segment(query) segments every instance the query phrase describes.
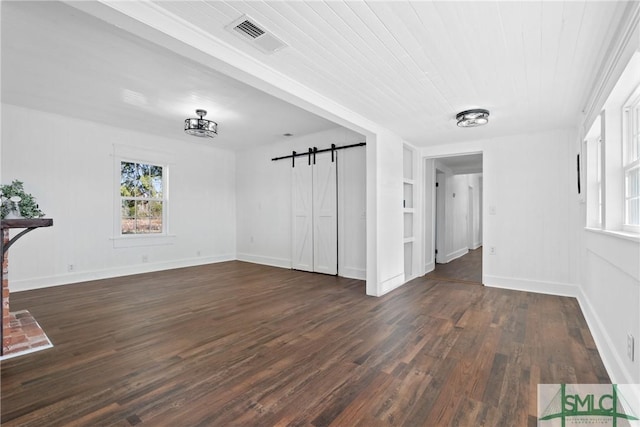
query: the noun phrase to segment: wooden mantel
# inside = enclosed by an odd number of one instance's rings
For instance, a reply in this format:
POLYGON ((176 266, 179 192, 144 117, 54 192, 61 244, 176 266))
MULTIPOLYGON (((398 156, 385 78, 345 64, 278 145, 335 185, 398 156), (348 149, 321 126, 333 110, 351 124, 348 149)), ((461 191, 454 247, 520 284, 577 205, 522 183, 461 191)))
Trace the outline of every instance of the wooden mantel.
POLYGON ((1 220, 0 225, 2 230, 17 228, 22 228, 26 229, 14 237, 7 243, 5 243, 3 238, 2 251, 3 256, 11 245, 18 239, 28 232, 36 228, 45 227, 49 227, 53 225, 53 219, 49 218, 31 218, 27 219, 5 219, 1 220))
POLYGON ((9 307, 9 290, 7 277, 8 269, 8 260, 7 251, 16 241, 27 233, 37 228, 45 227, 49 227, 53 225, 53 219, 49 218, 30 218, 26 219, 2 219, 0 222, 0 227, 2 231, 2 239, 0 243, 2 258, 2 269, 0 275, 2 286, 2 322, 0 330, 0 341, 2 344, 0 348, 0 355, 4 355, 4 351, 7 338, 7 333, 9 326, 9 320, 10 316, 9 307), (18 229, 16 228, 25 229, 9 239, 9 229, 18 229))
POLYGON ((49 218, 24 218, 20 219, 1 219, 1 228, 16 228, 47 227, 53 225, 53 219, 49 218))

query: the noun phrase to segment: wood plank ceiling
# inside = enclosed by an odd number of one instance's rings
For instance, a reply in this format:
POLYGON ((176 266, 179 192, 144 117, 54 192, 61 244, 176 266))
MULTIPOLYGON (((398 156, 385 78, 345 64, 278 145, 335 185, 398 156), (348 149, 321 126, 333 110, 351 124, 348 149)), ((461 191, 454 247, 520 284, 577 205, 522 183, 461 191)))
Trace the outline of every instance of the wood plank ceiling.
POLYGON ((2 101, 126 127, 130 121, 136 129, 140 123, 167 136, 183 137, 180 122, 196 108, 208 108, 211 118, 220 121, 221 131, 216 145, 237 148, 274 141, 287 132, 298 134, 330 128, 335 124, 255 89, 188 55, 199 48, 174 32, 173 46, 182 45, 185 52, 167 47, 168 32, 160 38, 161 29, 144 16, 127 16, 136 29, 120 25, 113 13, 127 14, 127 7, 148 6, 162 10, 173 26, 195 27, 276 71, 356 113, 397 133, 410 143, 421 146, 576 126, 604 55, 630 2, 548 1, 461 2, 457 1, 323 1, 159 1, 151 2, 53 2, 5 2, 2 12, 2 101), (275 54, 267 55, 224 28, 245 13, 289 45, 275 54), (489 126, 464 130, 455 126, 455 113, 475 106, 491 110, 489 126), (80 13, 85 7, 96 10, 80 13))
POLYGON ((15 105, 140 131, 208 146, 241 149, 282 140, 284 133, 305 134, 336 128, 336 124, 171 51, 163 46, 146 40, 60 2, 2 2, 2 102, 15 105), (208 110, 207 118, 219 122, 219 135, 213 140, 188 136, 183 131, 184 118, 195 117, 195 108, 208 110))
POLYGON ((479 2, 349 2, 335 1, 319 2, 157 1, 156 5, 243 51, 273 68, 352 110, 392 130, 417 146, 575 126, 603 57, 627 5, 623 2, 568 1, 564 2, 535 1, 479 2), (224 28, 243 14, 248 15, 285 42, 289 47, 268 56, 244 42, 224 28), (471 107, 482 107, 491 110, 491 124, 483 128, 460 129, 455 126, 455 113, 471 107))

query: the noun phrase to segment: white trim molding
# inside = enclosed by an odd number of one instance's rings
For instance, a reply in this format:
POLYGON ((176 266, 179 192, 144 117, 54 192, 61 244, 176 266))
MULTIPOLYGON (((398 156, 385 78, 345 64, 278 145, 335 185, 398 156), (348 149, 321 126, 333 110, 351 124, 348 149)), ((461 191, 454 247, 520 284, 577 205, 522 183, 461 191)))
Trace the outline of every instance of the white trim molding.
POLYGON ((79 271, 71 273, 29 279, 17 280, 13 280, 11 283, 12 292, 16 292, 50 287, 90 281, 159 271, 217 263, 231 261, 235 260, 235 256, 231 254, 206 257, 202 257, 178 260, 164 261, 153 263, 147 263, 125 266, 112 267, 107 269, 87 271, 79 271))
POLYGON ((432 262, 426 263, 424 269, 424 273, 427 274, 435 270, 435 261, 430 261, 432 262))
POLYGON ((638 36, 638 25, 640 21, 640 2, 636 1, 631 1, 626 3, 625 8, 615 34, 606 50, 600 67, 595 77, 591 90, 587 92, 589 95, 584 104, 582 121, 581 125, 585 135, 588 126, 593 122, 603 106, 625 65, 626 65, 625 56, 633 53, 636 49, 630 52, 628 48, 631 44, 635 43, 637 49, 639 43, 638 36))
POLYGON ((382 296, 396 289, 401 286, 405 283, 405 279, 404 273, 400 274, 383 281, 379 285, 379 290, 380 290, 379 294, 374 296, 382 296))
POLYGON ((444 257, 440 263, 448 263, 469 253, 469 248, 465 247, 465 248, 460 249, 445 255, 444 257))
POLYGON ((236 258, 238 261, 242 261, 257 264, 290 269, 292 269, 292 264, 291 259, 280 258, 258 255, 243 253, 238 253, 236 258))
POLYGON ((546 281, 533 280, 489 275, 484 274, 482 283, 486 286, 505 289, 560 296, 577 297, 579 288, 574 284, 546 281))
POLYGON ((366 280, 366 269, 357 268, 353 267, 344 267, 340 269, 339 276, 352 279, 362 280, 366 280))

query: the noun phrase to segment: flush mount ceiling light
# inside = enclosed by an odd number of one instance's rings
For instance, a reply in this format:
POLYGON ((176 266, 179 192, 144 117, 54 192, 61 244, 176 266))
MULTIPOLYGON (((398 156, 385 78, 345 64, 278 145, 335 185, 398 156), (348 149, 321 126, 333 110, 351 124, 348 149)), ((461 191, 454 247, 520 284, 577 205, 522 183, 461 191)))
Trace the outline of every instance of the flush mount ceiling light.
POLYGON ((207 114, 207 110, 197 109, 196 113, 200 118, 186 118, 184 126, 185 133, 199 137, 207 137, 214 138, 217 134, 217 123, 203 118, 207 114))
POLYGON ((462 127, 475 127, 487 124, 488 123, 489 111, 484 109, 472 109, 461 112, 456 115, 457 126, 462 127))

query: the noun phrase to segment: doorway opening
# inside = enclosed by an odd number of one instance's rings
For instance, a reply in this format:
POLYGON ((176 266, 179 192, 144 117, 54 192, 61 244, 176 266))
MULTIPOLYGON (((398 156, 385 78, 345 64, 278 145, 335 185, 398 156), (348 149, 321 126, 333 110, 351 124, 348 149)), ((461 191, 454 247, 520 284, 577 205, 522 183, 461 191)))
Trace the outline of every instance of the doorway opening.
POLYGON ((425 159, 425 246, 427 278, 464 283, 482 284, 482 253, 483 225, 482 210, 483 184, 482 153, 471 153, 460 155, 425 159))

